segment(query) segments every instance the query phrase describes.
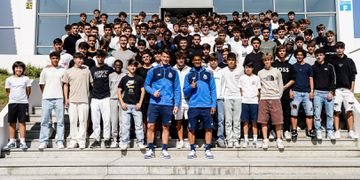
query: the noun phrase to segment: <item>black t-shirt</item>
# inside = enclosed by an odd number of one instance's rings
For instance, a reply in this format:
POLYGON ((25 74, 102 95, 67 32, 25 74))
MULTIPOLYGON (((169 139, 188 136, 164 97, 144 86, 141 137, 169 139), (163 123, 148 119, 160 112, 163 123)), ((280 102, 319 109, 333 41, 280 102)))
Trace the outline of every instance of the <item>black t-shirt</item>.
POLYGON ((90 69, 93 80, 93 87, 91 93, 91 98, 100 99, 110 97, 109 77, 109 75, 113 72, 113 68, 110 67, 106 65, 102 66, 104 67, 99 67, 95 66, 90 69))
MULTIPOLYGON (((145 81, 148 71, 149 73, 149 70, 153 68, 153 67, 146 69, 148 68, 141 67, 137 69, 136 74, 143 78, 145 81)), ((149 103, 150 99, 150 94, 145 91, 145 94, 144 98, 143 103, 149 103)))
POLYGON ((281 61, 277 59, 272 63, 272 67, 276 68, 277 69, 281 72, 282 76, 283 82, 284 85, 288 83, 291 80, 295 80, 295 73, 293 67, 288 61, 283 62, 279 62, 281 61))
POLYGON ((138 103, 140 99, 141 92, 141 88, 145 87, 144 86, 144 80, 140 76, 136 75, 133 77, 128 76, 130 75, 126 75, 126 76, 122 78, 118 86, 118 87, 122 89, 123 96, 123 100, 126 104, 130 104, 134 105, 138 103))
POLYGON ((296 63, 292 66, 294 67, 295 75, 295 82, 293 88, 294 91, 303 92, 310 92, 310 82, 309 77, 313 77, 313 74, 312 67, 308 64, 307 63, 303 64, 296 63))
POLYGON ((249 53, 251 54, 246 55, 243 65, 245 68, 245 66, 248 62, 252 62, 254 66, 253 74, 254 73, 256 76, 257 74, 260 70, 264 68, 264 65, 262 61, 263 53, 261 52, 256 53, 256 54, 253 52, 249 53))

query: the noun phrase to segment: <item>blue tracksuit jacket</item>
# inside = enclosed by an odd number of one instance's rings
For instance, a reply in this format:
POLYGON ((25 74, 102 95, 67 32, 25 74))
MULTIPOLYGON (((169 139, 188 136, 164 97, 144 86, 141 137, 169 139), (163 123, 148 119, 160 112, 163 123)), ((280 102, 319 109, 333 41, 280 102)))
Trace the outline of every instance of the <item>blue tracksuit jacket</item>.
POLYGON ((215 81, 213 75, 208 71, 204 68, 202 68, 198 71, 197 72, 195 68, 192 68, 189 73, 185 76, 184 83, 184 95, 189 101, 189 107, 192 108, 215 108, 216 106, 216 90, 215 81), (194 90, 191 86, 191 84, 194 79, 197 83, 197 86, 194 90))
POLYGON ((151 95, 150 100, 150 104, 163 105, 180 107, 181 93, 179 77, 177 71, 170 66, 163 66, 159 65, 154 68, 153 68, 148 72, 144 85, 146 91, 151 95), (153 96, 154 92, 158 90, 160 90, 160 97, 157 98, 153 96))

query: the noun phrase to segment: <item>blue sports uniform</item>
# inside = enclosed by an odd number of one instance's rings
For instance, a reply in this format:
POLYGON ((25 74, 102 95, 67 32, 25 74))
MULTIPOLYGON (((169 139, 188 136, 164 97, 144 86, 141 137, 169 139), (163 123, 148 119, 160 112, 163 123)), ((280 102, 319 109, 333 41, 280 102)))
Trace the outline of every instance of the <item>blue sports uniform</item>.
POLYGON ((215 81, 213 75, 208 71, 204 68, 202 68, 198 71, 194 68, 192 68, 189 73, 185 76, 184 85, 184 95, 189 101, 189 109, 188 113, 189 127, 190 130, 196 130, 197 120, 200 119, 204 121, 204 128, 213 129, 213 120, 211 116, 210 109, 212 108, 216 108, 216 90, 215 81), (192 81, 194 81, 197 83, 197 87, 193 89, 191 86, 192 81))
POLYGON ((148 123, 155 123, 158 117, 162 117, 162 125, 168 125, 171 123, 172 115, 172 111, 174 106, 179 107, 181 98, 180 83, 178 74, 175 69, 168 65, 166 66, 159 65, 149 71, 146 78, 144 86, 146 91, 150 94, 150 103, 147 114, 148 118, 148 123), (158 90, 160 90, 160 97, 156 98, 153 94, 158 90))

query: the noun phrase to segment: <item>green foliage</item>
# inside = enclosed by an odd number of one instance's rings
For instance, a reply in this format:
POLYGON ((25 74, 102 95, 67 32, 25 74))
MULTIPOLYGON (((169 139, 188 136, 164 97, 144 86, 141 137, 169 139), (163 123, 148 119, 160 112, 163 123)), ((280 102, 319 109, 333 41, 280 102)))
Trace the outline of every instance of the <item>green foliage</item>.
POLYGON ((9 71, 8 73, 7 69, 3 68, 0 68, 0 75, 9 75, 9 71))
POLYGON ((35 78, 33 79, 39 78, 42 70, 42 68, 37 67, 33 66, 30 64, 29 63, 26 67, 25 75, 31 78, 35 78))

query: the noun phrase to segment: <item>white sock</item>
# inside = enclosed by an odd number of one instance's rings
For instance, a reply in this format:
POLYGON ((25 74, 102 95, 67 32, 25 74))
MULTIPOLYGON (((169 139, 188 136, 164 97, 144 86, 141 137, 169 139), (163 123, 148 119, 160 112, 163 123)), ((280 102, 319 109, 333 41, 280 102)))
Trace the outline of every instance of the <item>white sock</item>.
POLYGON ((20 138, 20 143, 26 143, 25 140, 25 138, 20 138))
POLYGON ((9 143, 15 143, 15 139, 14 138, 10 138, 12 139, 9 139, 9 143))
POLYGON ((253 142, 257 142, 257 138, 258 136, 257 135, 253 135, 253 142))
POLYGON ((244 135, 245 142, 246 140, 248 143, 248 135, 244 135))

